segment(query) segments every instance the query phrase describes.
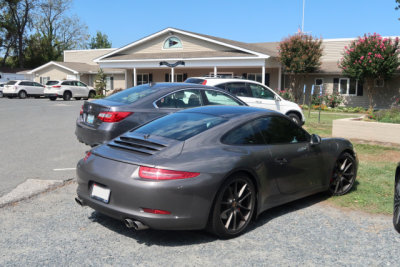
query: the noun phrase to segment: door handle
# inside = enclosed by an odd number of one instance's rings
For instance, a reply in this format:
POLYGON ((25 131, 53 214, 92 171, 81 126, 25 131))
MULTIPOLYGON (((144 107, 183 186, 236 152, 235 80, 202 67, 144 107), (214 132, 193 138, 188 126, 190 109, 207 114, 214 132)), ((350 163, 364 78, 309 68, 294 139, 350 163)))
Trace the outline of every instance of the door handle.
POLYGON ((281 165, 288 163, 287 159, 285 158, 275 158, 274 160, 275 162, 280 164, 281 165))

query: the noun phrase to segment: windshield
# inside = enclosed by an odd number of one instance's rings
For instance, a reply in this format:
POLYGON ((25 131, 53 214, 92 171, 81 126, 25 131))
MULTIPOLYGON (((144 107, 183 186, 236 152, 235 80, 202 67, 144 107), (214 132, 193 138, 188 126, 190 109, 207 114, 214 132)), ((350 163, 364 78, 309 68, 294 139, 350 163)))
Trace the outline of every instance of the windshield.
POLYGON ((157 88, 149 86, 149 84, 144 84, 146 85, 142 85, 126 89, 122 91, 112 95, 105 98, 104 99, 115 102, 129 104, 133 103, 159 90, 159 88, 157 88))
POLYGON ((201 133, 218 125, 227 121, 227 119, 207 114, 195 113, 183 113, 179 112, 161 118, 151 122, 133 131, 133 133, 150 135, 154 135, 176 140, 183 141, 189 138, 201 133))

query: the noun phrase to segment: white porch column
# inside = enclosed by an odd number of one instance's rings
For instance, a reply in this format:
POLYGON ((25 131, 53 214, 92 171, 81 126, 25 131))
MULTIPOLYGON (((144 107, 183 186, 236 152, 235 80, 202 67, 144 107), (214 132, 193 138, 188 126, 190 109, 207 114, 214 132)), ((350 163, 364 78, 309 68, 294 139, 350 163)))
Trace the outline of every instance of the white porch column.
POLYGON ((137 73, 136 68, 133 68, 133 86, 137 86, 137 73))
POLYGON ((125 69, 125 89, 132 87, 132 69, 125 69))
POLYGON ((281 88, 281 84, 282 80, 281 82, 282 76, 282 70, 281 66, 279 66, 278 71, 278 89, 280 92, 281 88))
POLYGON ((214 77, 218 76, 217 75, 217 66, 214 66, 214 77))
POLYGON ((262 84, 266 85, 265 84, 265 66, 262 66, 262 84))
POLYGON ((171 82, 175 82, 174 79, 174 68, 171 68, 171 82))

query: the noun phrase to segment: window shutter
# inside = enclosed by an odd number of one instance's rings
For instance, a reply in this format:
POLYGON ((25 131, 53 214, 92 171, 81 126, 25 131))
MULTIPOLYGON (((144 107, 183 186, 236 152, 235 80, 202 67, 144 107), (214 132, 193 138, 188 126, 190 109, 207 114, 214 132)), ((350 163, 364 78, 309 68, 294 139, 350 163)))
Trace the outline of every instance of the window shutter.
POLYGON ((185 73, 183 75, 183 81, 185 81, 187 79, 188 75, 189 74, 185 73))
POLYGON ((334 78, 333 81, 333 93, 337 93, 338 92, 339 82, 339 78, 334 78))
POLYGON ((363 96, 363 81, 360 81, 359 79, 357 86, 357 96, 363 96))
POLYGON ((169 82, 169 73, 165 73, 165 82, 169 82))
POLYGON ((269 73, 265 73, 265 85, 268 86, 270 85, 270 74, 269 73))
POLYGON ((151 72, 149 75, 149 81, 150 83, 153 82, 153 77, 151 72))

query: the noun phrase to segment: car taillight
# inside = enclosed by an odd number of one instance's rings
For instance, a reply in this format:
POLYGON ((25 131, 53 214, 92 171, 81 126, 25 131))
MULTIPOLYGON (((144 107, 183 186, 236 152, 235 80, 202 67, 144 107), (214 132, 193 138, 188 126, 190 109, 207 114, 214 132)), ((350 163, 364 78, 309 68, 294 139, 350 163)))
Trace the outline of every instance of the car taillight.
POLYGON ((91 151, 88 151, 85 156, 83 160, 85 163, 87 160, 91 155, 92 154, 91 151))
POLYGON ((143 211, 147 213, 160 214, 166 215, 171 214, 171 212, 163 210, 155 209, 146 208, 142 208, 143 211))
POLYGON ((139 171, 139 176, 142 178, 156 180, 167 180, 182 179, 193 178, 199 175, 201 173, 192 172, 178 171, 162 169, 140 166, 139 171))
POLYGON ((200 84, 205 85, 207 84, 207 80, 205 80, 200 84))
POLYGON ((61 88, 61 86, 59 85, 54 85, 51 87, 56 88, 61 88))
POLYGON ((100 114, 99 112, 98 119, 99 119, 104 122, 118 122, 124 119, 130 115, 134 113, 132 112, 101 112, 100 114))
POLYGON ((80 111, 80 115, 83 115, 83 106, 82 104, 80 111))

